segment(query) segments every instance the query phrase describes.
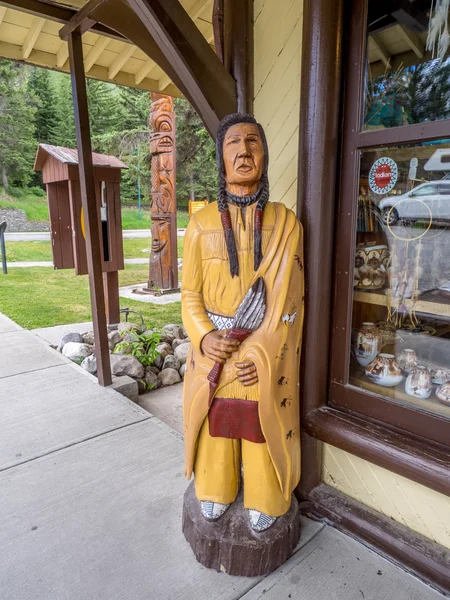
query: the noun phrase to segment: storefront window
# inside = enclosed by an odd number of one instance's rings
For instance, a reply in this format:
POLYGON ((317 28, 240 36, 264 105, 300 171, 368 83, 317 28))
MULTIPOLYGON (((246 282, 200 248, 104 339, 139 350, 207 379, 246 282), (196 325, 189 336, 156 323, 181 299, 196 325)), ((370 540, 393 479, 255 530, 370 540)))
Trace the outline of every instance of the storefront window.
POLYGON ((450 56, 445 47, 445 37, 446 23, 439 29, 438 25, 436 38, 429 38, 429 17, 432 6, 431 0, 411 3, 383 2, 376 0, 370 0, 368 7, 368 37, 366 79, 363 117, 365 130, 389 128, 450 118, 450 56))
POLYGON ((357 212, 352 325, 352 349, 349 384, 383 395, 395 401, 450 417, 450 139, 437 142, 427 142, 361 151, 357 212))

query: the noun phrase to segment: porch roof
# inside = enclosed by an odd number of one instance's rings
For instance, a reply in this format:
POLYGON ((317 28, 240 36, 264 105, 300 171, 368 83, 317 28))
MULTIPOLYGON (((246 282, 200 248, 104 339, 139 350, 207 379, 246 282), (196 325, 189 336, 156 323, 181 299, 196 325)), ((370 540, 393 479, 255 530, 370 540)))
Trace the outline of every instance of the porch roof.
MULTIPOLYGON (((69 17, 86 4, 86 0, 74 0, 46 1, 48 16, 37 15, 43 4, 30 0, 0 0, 0 56, 19 61, 64 72, 69 72, 68 43, 60 39, 59 34, 62 24, 60 16, 66 12, 69 17)), ((99 80, 166 94, 178 97, 182 94, 160 67, 141 50, 118 34, 101 26, 86 32, 83 36, 83 49, 86 76, 99 80)), ((206 40, 213 47, 213 35, 212 20, 213 0, 181 0, 182 5, 206 40)))

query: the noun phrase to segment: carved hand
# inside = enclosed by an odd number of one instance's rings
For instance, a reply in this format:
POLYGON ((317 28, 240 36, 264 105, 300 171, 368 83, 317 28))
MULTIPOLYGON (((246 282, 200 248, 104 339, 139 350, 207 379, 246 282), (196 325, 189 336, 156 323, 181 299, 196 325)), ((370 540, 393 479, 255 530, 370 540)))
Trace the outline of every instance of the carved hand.
POLYGON ((215 362, 223 364, 230 358, 232 354, 238 350, 240 343, 238 340, 230 339, 226 339, 225 337, 229 330, 223 330, 219 331, 213 331, 207 334, 203 339, 201 345, 201 350, 207 357, 215 362))
POLYGON ((240 382, 245 386, 250 386, 255 384, 258 382, 258 378, 256 366, 252 361, 246 359, 246 361, 235 363, 235 365, 237 368, 237 375, 240 382))

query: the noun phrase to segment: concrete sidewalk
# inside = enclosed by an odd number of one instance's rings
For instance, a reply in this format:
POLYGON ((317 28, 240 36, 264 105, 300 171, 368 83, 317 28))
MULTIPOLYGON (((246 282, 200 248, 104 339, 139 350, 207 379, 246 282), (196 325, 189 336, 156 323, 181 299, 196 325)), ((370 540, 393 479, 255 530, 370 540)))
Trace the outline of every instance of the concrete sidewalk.
MULTIPOLYGON (((13 268, 17 267, 21 268, 38 267, 53 267, 53 261, 18 261, 16 262, 8 262, 7 265, 8 268, 13 268)), ((144 264, 148 265, 149 261, 149 257, 145 258, 134 258, 124 259, 124 264, 133 264, 135 265, 144 264)))
POLYGON ((266 578, 236 578, 210 571, 197 563, 181 532, 182 499, 187 483, 183 475, 183 442, 178 433, 143 409, 112 390, 99 387, 95 379, 52 349, 42 340, 0 314, 0 408, 2 416, 0 423, 0 544, 0 599, 6 600, 276 600, 288 598, 306 600, 439 600, 443 596, 350 538, 323 524, 304 519, 301 542, 292 558, 281 568, 266 578))
MULTIPOLYGON (((5 242, 24 241, 51 241, 51 232, 11 232, 5 231, 5 242)), ((123 230, 123 239, 134 239, 151 238, 151 234, 150 229, 139 229, 137 230, 123 230)), ((177 236, 182 237, 185 235, 185 229, 180 227, 177 231, 177 236)))

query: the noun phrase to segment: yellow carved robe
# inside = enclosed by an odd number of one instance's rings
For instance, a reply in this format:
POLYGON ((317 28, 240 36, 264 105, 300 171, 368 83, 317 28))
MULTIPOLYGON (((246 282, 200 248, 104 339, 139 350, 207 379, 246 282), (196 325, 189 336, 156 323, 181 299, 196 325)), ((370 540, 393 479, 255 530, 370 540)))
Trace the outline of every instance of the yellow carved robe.
POLYGON ((300 479, 299 367, 302 328, 304 309, 302 228, 293 212, 280 203, 268 203, 265 208, 262 235, 263 261, 255 273, 253 266, 253 234, 256 203, 245 209, 245 223, 240 208, 230 204, 229 208, 239 259, 239 276, 231 278, 225 239, 217 204, 213 202, 193 216, 186 231, 184 251, 182 286, 182 310, 183 322, 192 343, 187 362, 183 398, 185 449, 185 474, 189 479, 192 475, 200 430, 208 412, 209 384, 207 377, 214 363, 200 352, 202 338, 214 328, 205 311, 230 317, 234 316, 245 295, 259 276, 263 276, 266 286, 266 312, 261 326, 242 343, 238 351, 225 364, 215 396, 258 400, 261 426, 283 495, 287 501, 300 479), (257 386, 243 387, 238 380, 234 362, 250 359, 256 364, 259 381, 257 386))

